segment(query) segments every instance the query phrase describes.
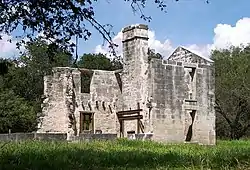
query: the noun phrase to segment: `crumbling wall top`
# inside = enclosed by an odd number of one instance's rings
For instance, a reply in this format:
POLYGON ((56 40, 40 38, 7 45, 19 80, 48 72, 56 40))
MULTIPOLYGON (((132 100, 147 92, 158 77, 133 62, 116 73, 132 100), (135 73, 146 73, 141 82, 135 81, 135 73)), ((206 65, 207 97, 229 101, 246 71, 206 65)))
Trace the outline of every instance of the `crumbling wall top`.
POLYGON ((142 39, 147 41, 148 39, 148 27, 147 25, 139 24, 137 25, 132 25, 124 28, 122 32, 123 32, 123 39, 122 41, 123 43, 137 39, 143 40, 142 39))
POLYGON ((61 73, 61 74, 70 72, 71 71, 73 73, 75 73, 79 71, 77 68, 65 67, 53 67, 52 70, 53 73, 61 73))
POLYGON ((119 73, 122 72, 122 69, 114 70, 113 71, 105 70, 91 69, 81 68, 65 67, 54 67, 52 68, 53 72, 61 72, 61 73, 69 71, 76 72, 88 71, 99 72, 115 73, 119 73))
POLYGON ((124 33, 128 31, 131 31, 133 29, 137 29, 135 28, 140 29, 148 30, 148 25, 142 24, 137 24, 135 25, 131 25, 124 28, 123 28, 122 32, 124 33))

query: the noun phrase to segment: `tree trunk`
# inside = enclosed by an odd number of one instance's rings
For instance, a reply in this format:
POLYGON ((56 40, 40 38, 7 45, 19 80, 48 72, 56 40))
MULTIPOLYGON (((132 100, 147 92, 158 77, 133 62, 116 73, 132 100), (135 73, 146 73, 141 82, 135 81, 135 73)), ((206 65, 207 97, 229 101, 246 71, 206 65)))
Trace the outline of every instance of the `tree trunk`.
POLYGON ((230 136, 231 140, 239 140, 240 137, 239 136, 237 133, 236 129, 235 128, 231 128, 231 132, 230 136))
POLYGON ((230 132, 230 136, 231 140, 238 140, 245 135, 245 133, 248 128, 244 128, 241 124, 237 124, 237 125, 230 126, 231 130, 230 132))

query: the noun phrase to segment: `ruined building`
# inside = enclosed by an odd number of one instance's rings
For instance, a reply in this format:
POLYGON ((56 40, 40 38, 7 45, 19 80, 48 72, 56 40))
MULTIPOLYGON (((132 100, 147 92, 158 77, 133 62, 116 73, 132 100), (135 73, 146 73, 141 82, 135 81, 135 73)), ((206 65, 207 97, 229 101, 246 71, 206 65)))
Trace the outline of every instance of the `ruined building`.
POLYGON ((117 134, 118 137, 125 137, 129 134, 152 134, 152 140, 164 142, 197 142, 203 144, 215 144, 215 117, 214 104, 215 100, 214 89, 214 76, 213 61, 204 57, 199 56, 183 47, 178 47, 167 60, 157 59, 149 55, 148 38, 148 28, 145 24, 144 25, 130 26, 123 29, 123 50, 124 64, 122 70, 110 71, 78 69, 65 67, 58 67, 53 69, 53 74, 45 77, 44 84, 44 92, 45 98, 43 106, 43 116, 40 123, 38 132, 62 132, 71 135, 78 135, 82 133, 100 133, 105 134, 110 133, 117 134), (87 75, 91 76, 91 80, 88 91, 83 91, 81 81, 87 75))

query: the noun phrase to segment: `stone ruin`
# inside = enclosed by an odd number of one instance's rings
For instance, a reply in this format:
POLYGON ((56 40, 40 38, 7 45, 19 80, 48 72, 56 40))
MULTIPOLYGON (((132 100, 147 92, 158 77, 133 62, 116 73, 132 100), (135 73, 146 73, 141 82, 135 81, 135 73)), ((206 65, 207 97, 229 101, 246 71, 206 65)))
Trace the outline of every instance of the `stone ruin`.
POLYGON ((216 141, 215 132, 215 113, 214 106, 215 98, 214 89, 215 91, 213 61, 207 58, 198 55, 183 47, 178 47, 167 60, 157 58, 149 56, 148 37, 148 26, 140 24, 135 26, 129 26, 123 29, 123 57, 124 61, 123 69, 114 71, 92 70, 63 67, 59 67, 53 68, 53 74, 44 77, 44 91, 45 99, 43 105, 43 114, 38 129, 38 133, 66 133, 70 136, 78 136, 85 133, 99 134, 116 134, 120 137, 137 136, 142 137, 148 134, 154 141, 175 143, 192 142, 209 145, 214 145, 216 141), (89 76, 89 83, 83 83, 84 76, 89 76))

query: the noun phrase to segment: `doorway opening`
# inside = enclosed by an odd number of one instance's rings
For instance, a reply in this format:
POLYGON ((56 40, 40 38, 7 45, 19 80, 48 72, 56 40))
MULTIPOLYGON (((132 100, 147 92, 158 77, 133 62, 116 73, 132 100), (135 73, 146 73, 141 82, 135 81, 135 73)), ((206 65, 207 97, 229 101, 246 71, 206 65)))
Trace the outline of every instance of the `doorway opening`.
POLYGON ((80 133, 94 133, 94 112, 91 112, 84 111, 80 112, 80 133))

